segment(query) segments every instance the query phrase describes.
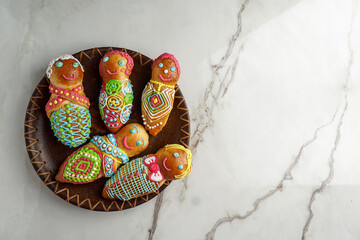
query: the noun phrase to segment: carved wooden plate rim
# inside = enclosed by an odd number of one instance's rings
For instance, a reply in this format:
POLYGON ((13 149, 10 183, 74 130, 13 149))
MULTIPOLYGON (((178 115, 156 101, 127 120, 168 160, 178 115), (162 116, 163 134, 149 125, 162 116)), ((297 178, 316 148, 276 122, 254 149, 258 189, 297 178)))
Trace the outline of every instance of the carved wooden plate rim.
MULTIPOLYGON (((168 180, 157 192, 126 201, 114 200, 113 201, 101 198, 97 199, 85 196, 80 193, 72 191, 74 185, 70 184, 59 183, 55 179, 55 172, 49 170, 52 160, 41 154, 44 149, 43 140, 39 132, 38 126, 40 119, 45 114, 45 105, 47 101, 46 97, 48 93, 49 80, 44 76, 36 87, 30 99, 26 112, 24 126, 24 135, 27 151, 31 162, 37 174, 48 188, 67 202, 79 207, 91 210, 100 211, 120 211, 135 207, 146 202, 160 194, 170 183, 168 180)), ((175 97, 173 109, 168 122, 175 111, 177 117, 174 124, 178 124, 178 143, 188 148, 190 136, 190 123, 189 112, 184 98, 178 85, 175 86, 175 97)), ((137 63, 142 69, 151 70, 152 59, 140 53, 125 48, 111 47, 98 47, 80 51, 73 55, 84 65, 88 62, 94 59, 98 59, 107 52, 115 50, 126 51, 134 60, 135 63, 134 70, 137 63)), ((85 83, 86 79, 86 73, 84 79, 84 85, 86 93, 85 83)), ((137 121, 130 119, 129 123, 137 121)), ((57 142, 62 146, 61 142, 57 142)))

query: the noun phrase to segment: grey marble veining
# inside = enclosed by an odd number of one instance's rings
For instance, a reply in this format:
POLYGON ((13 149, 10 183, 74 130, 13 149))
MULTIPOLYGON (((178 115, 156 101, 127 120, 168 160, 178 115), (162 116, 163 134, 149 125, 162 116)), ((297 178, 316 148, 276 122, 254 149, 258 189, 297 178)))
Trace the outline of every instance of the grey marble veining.
POLYGON ((0 133, 2 137, 0 179, 2 191, 1 197, 0 239, 97 239, 106 238, 141 239, 359 239, 360 231, 356 223, 360 216, 360 148, 356 146, 360 141, 360 67, 360 28, 359 1, 294 0, 190 1, 94 1, 86 0, 70 3, 62 1, 11 1, 1 0, 0 5, 0 70, 2 74, 0 93, 0 133), (50 59, 63 53, 71 53, 97 46, 118 46, 136 50, 154 58, 166 50, 177 56, 182 68, 182 74, 179 84, 189 107, 192 127, 190 147, 193 153, 193 171, 187 178, 173 183, 159 196, 147 203, 126 211, 107 213, 92 212, 67 204, 43 185, 31 166, 25 148, 23 136, 23 124, 26 106, 34 88, 43 75, 50 59))

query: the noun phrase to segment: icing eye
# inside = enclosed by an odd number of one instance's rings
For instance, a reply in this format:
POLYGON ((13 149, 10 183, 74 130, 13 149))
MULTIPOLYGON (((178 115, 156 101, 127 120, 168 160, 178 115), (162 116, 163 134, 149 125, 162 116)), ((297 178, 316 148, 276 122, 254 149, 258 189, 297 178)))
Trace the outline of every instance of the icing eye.
POLYGON ((171 71, 175 71, 175 67, 173 65, 170 69, 171 71))
POLYGON ((163 67, 163 63, 159 63, 158 65, 161 69, 163 67))
POLYGON ((174 153, 173 155, 174 157, 178 157, 180 155, 178 153, 174 153))
POLYGON ((74 66, 75 68, 79 66, 79 63, 78 62, 74 62, 73 64, 73 68, 74 66))
POLYGON ((178 168, 178 169, 182 170, 180 169, 183 169, 183 165, 179 165, 178 168))
POLYGON ((107 62, 109 59, 109 57, 107 56, 103 58, 103 62, 107 62))
POLYGON ((139 146, 143 143, 141 142, 140 140, 136 142, 136 145, 139 146))
POLYGON ((121 66, 125 65, 125 61, 123 60, 121 60, 117 63, 121 66))
POLYGON ((64 64, 61 62, 56 62, 56 66, 59 67, 60 67, 64 64))
POLYGON ((134 129, 130 129, 130 133, 133 134, 137 133, 136 132, 136 130, 134 129))

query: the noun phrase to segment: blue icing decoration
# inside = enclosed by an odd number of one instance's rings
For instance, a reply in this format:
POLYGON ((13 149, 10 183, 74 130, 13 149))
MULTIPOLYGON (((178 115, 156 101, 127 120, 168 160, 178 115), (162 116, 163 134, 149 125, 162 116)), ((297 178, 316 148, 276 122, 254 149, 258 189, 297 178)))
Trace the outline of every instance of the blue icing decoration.
POLYGON ((124 60, 120 60, 119 63, 120 67, 121 66, 125 65, 125 61, 124 60))
POLYGON ((143 194, 157 191, 161 187, 158 183, 148 180, 148 174, 143 174, 142 171, 146 168, 143 162, 147 156, 142 157, 133 160, 127 164, 123 165, 106 183, 107 192, 111 198, 117 198, 123 201, 125 201, 135 197, 141 194, 143 194), (128 178, 131 173, 135 176, 133 178, 128 178), (140 172, 140 176, 136 176, 136 172, 140 172), (128 181, 122 181, 126 177, 128 181), (116 180, 119 180, 119 185, 118 183, 116 180))
MULTIPOLYGON (((105 151, 107 154, 111 154, 112 156, 116 158, 120 158, 122 161, 122 163, 126 163, 130 160, 129 159, 125 152, 120 149, 113 144, 109 144, 103 137, 99 136, 95 136, 95 137, 91 139, 91 142, 95 144, 96 146, 100 148, 101 151, 105 151)), ((107 137, 111 139, 111 136, 108 135, 107 137)), ((111 142, 112 142, 112 140, 108 140, 111 142)))
POLYGON ((130 133, 133 134, 137 133, 136 132, 136 130, 134 129, 130 129, 130 133))
POLYGON ((58 63, 57 61, 55 65, 58 67, 62 67, 63 63, 59 61, 58 63))
POLYGON ((183 165, 179 165, 178 168, 179 169, 183 169, 183 165))
POLYGON ((68 104, 70 107, 65 110, 61 108, 58 110, 52 113, 50 120, 51 124, 51 128, 53 129, 55 135, 58 139, 60 141, 65 145, 71 147, 77 147, 86 142, 90 135, 91 117, 88 109, 72 104, 68 104), (78 119, 84 119, 79 122, 78 119), (81 116, 77 117, 78 113, 81 116), (67 110, 70 113, 66 113, 67 110), (82 125, 82 128, 79 126, 82 125))
POLYGON ((175 67, 173 65, 170 69, 171 71, 175 71, 175 67))
POLYGON ((163 63, 159 63, 158 65, 159 67, 163 67, 163 63))
POLYGON ((174 157, 178 157, 180 155, 178 153, 174 153, 173 155, 174 157))
POLYGON ((75 62, 73 63, 73 67, 75 67, 75 68, 79 66, 79 63, 75 62))
POLYGON ((135 143, 137 144, 135 145, 140 146, 142 142, 140 140, 135 143))
POLYGON ((112 169, 113 168, 113 164, 114 160, 111 157, 105 156, 105 163, 104 161, 105 173, 106 177, 111 177, 114 173, 112 169))
POLYGON ((107 55, 105 58, 104 56, 103 62, 106 62, 110 59, 109 58, 107 55))

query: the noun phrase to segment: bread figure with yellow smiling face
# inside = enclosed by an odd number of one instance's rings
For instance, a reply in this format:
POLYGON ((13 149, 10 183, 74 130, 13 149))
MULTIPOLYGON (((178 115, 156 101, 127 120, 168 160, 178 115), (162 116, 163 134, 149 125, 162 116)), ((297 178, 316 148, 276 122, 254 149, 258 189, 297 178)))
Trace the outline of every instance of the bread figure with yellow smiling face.
POLYGON ((112 51, 105 54, 101 60, 99 66, 99 71, 102 78, 103 82, 99 98, 99 108, 101 117, 108 130, 114 133, 118 131, 129 119, 131 113, 133 98, 132 84, 129 78, 134 64, 133 60, 129 54, 119 51, 112 51))
POLYGON ((175 92, 174 88, 180 76, 180 67, 178 61, 172 54, 164 53, 155 60, 152 66, 152 78, 143 91, 141 100, 142 102, 142 116, 145 129, 148 130, 151 135, 156 136, 166 124, 171 111, 173 107, 174 98, 175 92))
POLYGON ((109 199, 118 199, 125 201, 151 193, 155 192, 164 184, 166 180, 173 180, 182 179, 190 173, 192 168, 192 155, 190 150, 178 144, 170 144, 160 149, 156 154, 152 154, 139 158, 133 160, 121 166, 115 174, 107 181, 102 193, 102 197, 109 199))
POLYGON ((127 124, 115 134, 110 133, 106 136, 94 136, 90 142, 73 153, 63 162, 56 177, 56 181, 77 184, 84 184, 92 182, 102 177, 109 177, 113 175, 121 164, 127 163, 130 157, 137 155, 146 149, 149 143, 149 136, 143 127, 139 124, 127 124))
POLYGON ((46 113, 51 123, 51 127, 54 131, 54 135, 64 144, 70 147, 76 147, 86 142, 89 137, 90 133, 91 119, 89 111, 90 101, 85 95, 82 83, 84 74, 84 69, 77 59, 70 55, 64 55, 52 60, 49 65, 46 72, 47 76, 50 81, 49 90, 51 94, 50 98, 45 107, 46 113))

